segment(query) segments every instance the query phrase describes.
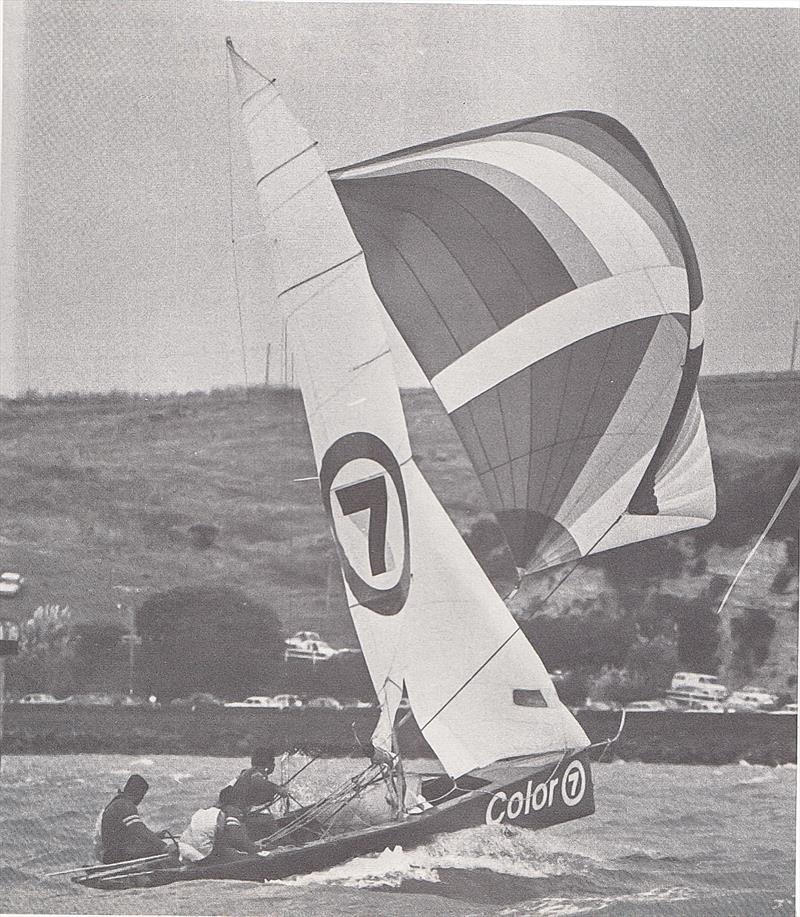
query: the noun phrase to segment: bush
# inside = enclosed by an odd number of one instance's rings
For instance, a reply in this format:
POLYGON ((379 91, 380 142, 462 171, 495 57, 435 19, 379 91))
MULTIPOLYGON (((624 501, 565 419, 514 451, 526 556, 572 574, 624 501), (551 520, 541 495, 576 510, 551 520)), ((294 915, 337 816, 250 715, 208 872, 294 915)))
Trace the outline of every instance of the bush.
POLYGON ((623 706, 636 701, 647 699, 647 694, 636 677, 626 669, 611 666, 607 666, 589 682, 589 697, 594 701, 600 701, 610 704, 623 706))

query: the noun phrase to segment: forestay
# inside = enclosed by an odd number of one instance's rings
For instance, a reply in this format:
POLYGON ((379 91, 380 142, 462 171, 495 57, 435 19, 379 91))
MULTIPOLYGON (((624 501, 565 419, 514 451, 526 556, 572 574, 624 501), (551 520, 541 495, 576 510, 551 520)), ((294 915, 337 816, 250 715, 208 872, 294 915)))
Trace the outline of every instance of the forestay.
POLYGON ((575 110, 478 130, 395 153, 332 173, 334 185, 365 254, 370 274, 384 306, 448 411, 479 476, 521 572, 532 572, 609 548, 705 524, 715 513, 715 494, 705 426, 696 391, 702 348, 702 288, 695 254, 684 223, 649 158, 632 135, 613 118, 575 110))
POLYGON ((418 724, 447 771, 454 777, 506 757, 582 748, 589 744, 583 730, 559 700, 545 669, 420 474, 412 458, 396 380, 382 322, 382 308, 370 280, 364 258, 313 141, 288 110, 275 86, 229 48, 261 206, 274 240, 283 309, 310 428, 322 494, 342 566, 349 606, 382 710, 374 741, 386 748, 404 685, 418 724))

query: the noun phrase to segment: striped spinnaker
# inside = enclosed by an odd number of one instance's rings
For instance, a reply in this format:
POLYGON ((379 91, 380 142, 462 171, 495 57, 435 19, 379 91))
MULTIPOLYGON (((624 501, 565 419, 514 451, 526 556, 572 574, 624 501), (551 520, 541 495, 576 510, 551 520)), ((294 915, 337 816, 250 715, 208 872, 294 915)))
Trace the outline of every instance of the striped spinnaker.
POLYGON ((446 407, 473 463, 521 570, 532 572, 608 548, 705 524, 715 513, 715 495, 705 425, 696 390, 702 352, 702 285, 694 249, 681 217, 648 156, 627 129, 610 117, 590 112, 565 112, 487 128, 408 149, 333 172, 334 185, 365 255, 372 280, 386 310, 446 407))

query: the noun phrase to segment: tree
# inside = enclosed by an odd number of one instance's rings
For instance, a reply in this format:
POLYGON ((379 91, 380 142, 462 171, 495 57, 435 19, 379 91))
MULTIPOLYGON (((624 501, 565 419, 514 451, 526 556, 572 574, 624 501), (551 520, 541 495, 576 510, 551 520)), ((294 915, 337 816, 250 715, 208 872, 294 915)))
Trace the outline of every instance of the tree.
POLYGON ((715 592, 713 584, 696 599, 681 603, 675 610, 675 621, 678 633, 677 642, 678 661, 681 667, 688 670, 697 672, 716 673, 719 667, 718 651, 720 643, 719 618, 716 612, 715 592))
POLYGON ((635 637, 635 625, 631 615, 616 613, 607 595, 602 593, 586 608, 574 608, 567 614, 555 615, 540 614, 521 622, 521 627, 549 670, 582 667, 597 669, 604 665, 621 665, 635 637))
POLYGON ((661 697, 670 686, 672 677, 678 668, 678 656, 674 640, 665 635, 658 635, 650 639, 639 638, 631 647, 626 658, 626 666, 643 695, 643 699, 661 697))
POLYGON ((71 693, 73 685, 70 669, 72 622, 69 606, 61 606, 57 604, 40 605, 31 617, 20 628, 18 655, 9 660, 8 669, 9 688, 19 693, 46 692, 62 696, 71 693))
POLYGON ((77 683, 83 689, 120 690, 125 683, 128 660, 128 651, 122 640, 125 631, 118 623, 96 623, 76 624, 72 632, 70 666, 77 683))
POLYGON ((282 659, 283 644, 279 621, 271 608, 248 597, 240 589, 221 587, 191 587, 174 589, 154 596, 143 604, 136 614, 137 630, 143 641, 139 654, 139 678, 145 691, 163 697, 173 697, 203 691, 230 697, 264 692, 266 686, 278 676, 282 659))
POLYGON ((743 677, 749 677, 755 669, 763 665, 768 657, 771 641, 776 625, 775 620, 762 608, 751 608, 730 621, 730 630, 733 643, 733 665, 743 677))

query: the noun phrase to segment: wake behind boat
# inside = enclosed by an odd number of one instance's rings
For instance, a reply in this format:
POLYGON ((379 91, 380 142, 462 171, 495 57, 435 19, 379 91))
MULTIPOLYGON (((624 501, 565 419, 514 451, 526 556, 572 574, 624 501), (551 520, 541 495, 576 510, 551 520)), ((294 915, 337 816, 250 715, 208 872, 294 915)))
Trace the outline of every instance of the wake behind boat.
POLYGON ((480 824, 543 828, 595 812, 587 735, 559 696, 544 666, 421 474, 412 453, 383 321, 391 319, 409 345, 456 425, 522 573, 541 571, 616 546, 705 524, 714 514, 714 489, 703 418, 695 390, 702 347, 699 274, 687 231, 649 159, 634 138, 613 119, 583 111, 544 116, 450 138, 328 174, 316 143, 290 113, 273 81, 248 64, 227 41, 261 209, 270 230, 281 303, 308 419, 322 498, 341 566, 349 608, 381 710, 372 741, 383 757, 320 801, 280 820, 257 853, 224 863, 170 865, 149 861, 88 868, 74 881, 97 887, 211 878, 264 880, 325 868, 350 858, 480 824), (402 771, 402 729, 405 703, 440 764, 439 772, 414 776, 402 771), (388 804, 383 819, 366 825, 349 818, 375 789, 388 804))

